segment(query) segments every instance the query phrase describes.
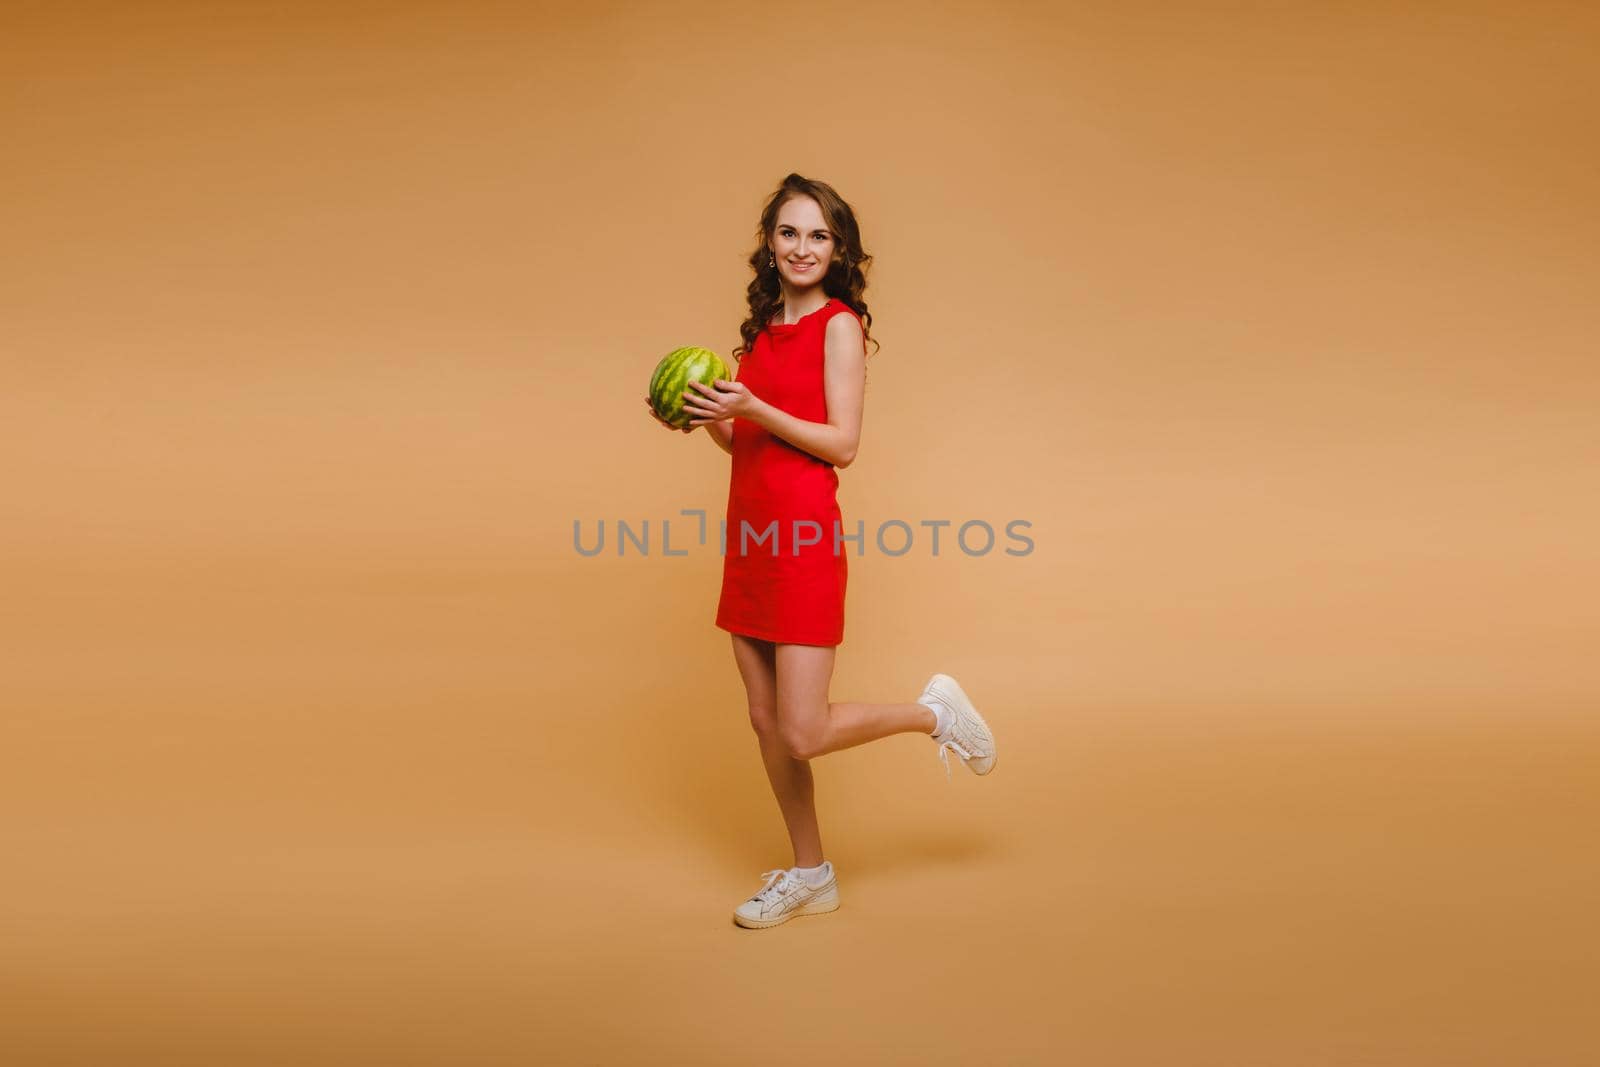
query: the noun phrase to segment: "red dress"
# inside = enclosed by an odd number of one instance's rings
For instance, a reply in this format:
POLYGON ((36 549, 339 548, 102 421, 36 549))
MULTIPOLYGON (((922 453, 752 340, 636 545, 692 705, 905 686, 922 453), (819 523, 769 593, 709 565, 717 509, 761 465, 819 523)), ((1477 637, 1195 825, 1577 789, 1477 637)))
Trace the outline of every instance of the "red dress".
MULTIPOLYGON (((834 552, 835 531, 845 534, 836 495, 838 476, 834 465, 797 447, 748 420, 733 419, 731 474, 726 516, 723 581, 715 625, 727 631, 775 642, 831 646, 842 642, 849 541, 834 552)), ((824 388, 824 340, 828 321, 839 312, 857 313, 837 297, 791 324, 770 325, 758 335, 751 351, 740 360, 735 379, 747 385, 754 396, 803 421, 827 422, 824 388)))

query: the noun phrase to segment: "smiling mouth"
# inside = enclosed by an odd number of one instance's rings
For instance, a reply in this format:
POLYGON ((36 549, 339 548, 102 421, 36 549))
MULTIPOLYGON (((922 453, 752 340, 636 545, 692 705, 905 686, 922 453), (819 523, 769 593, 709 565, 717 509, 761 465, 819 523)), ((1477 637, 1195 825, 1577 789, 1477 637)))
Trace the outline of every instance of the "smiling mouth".
POLYGON ((816 264, 797 264, 791 263, 792 269, 803 271, 813 269, 816 264))

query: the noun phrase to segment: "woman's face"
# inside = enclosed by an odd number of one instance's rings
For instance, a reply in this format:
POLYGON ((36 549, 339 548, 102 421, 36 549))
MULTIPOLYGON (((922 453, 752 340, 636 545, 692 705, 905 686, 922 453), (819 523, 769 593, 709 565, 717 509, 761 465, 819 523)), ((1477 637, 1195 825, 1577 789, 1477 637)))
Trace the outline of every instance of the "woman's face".
POLYGON ((834 256, 835 239, 827 228, 818 203, 809 197, 794 197, 784 203, 779 209, 771 244, 773 257, 784 281, 793 288, 805 288, 815 284, 825 275, 834 256))

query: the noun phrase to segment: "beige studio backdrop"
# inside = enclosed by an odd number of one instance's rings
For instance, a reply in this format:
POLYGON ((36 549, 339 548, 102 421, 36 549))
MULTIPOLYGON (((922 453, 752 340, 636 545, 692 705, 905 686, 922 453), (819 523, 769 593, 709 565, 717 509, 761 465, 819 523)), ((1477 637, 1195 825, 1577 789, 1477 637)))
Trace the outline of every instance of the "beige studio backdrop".
POLYGON ((1586 4, 328 4, 11 2, 0 9, 0 273, 0 855, 0 1039, 7 1064, 781 1064, 1572 1065, 1594 1062, 1597 568, 1596 13, 1586 4), (852 569, 834 699, 910 701, 933 670, 957 674, 993 723, 1003 756, 993 776, 945 779, 930 742, 905 734, 814 761, 825 850, 841 872, 841 910, 755 933, 729 921, 763 870, 793 862, 750 730, 727 634, 713 627, 721 560, 682 518, 663 557, 659 524, 687 508, 722 514, 729 463, 708 440, 666 434, 638 408, 653 363, 673 346, 734 347, 759 205, 789 170, 831 182, 858 211, 869 252, 873 352, 859 459, 840 475, 842 512, 869 532, 852 569), (651 554, 579 556, 572 524, 651 523, 651 554), (991 523, 995 551, 932 555, 922 520, 991 523), (895 518, 919 530, 904 557, 878 552, 871 532, 895 518), (1027 520, 1032 553, 1005 555, 1009 521, 1027 520))

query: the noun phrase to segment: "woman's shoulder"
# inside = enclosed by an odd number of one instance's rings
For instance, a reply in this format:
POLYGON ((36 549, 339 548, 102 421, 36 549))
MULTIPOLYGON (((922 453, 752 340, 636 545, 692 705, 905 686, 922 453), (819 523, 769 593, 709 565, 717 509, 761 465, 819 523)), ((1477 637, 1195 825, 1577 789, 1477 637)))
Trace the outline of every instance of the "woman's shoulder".
POLYGON ((862 318, 859 312, 844 301, 834 297, 831 303, 836 306, 829 309, 826 317, 825 328, 828 333, 836 333, 848 335, 860 335, 863 331, 862 318))
POLYGON ((822 331, 820 346, 829 358, 853 359, 864 350, 865 330, 858 312, 839 301, 842 309, 832 311, 822 331))
POLYGON ((830 315, 830 319, 838 316, 839 311, 846 311, 860 323, 862 317, 860 313, 846 301, 840 298, 834 297, 831 302, 838 306, 830 315))

